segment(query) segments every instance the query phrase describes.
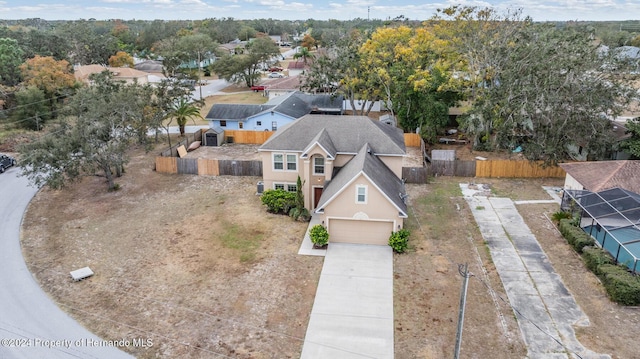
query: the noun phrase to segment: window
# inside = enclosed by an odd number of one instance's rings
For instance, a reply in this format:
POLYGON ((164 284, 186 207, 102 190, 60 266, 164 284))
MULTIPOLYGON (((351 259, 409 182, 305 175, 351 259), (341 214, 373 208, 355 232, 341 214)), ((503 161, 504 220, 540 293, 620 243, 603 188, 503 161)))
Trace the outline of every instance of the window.
POLYGON ((363 185, 357 185, 356 188, 356 203, 365 204, 367 203, 367 186, 363 185))
POLYGON ((243 129, 244 126, 243 122, 239 122, 239 129, 243 129))
POLYGON ((276 170, 297 171, 297 154, 291 154, 273 153, 273 169, 276 170), (285 165, 285 160, 286 162, 286 168, 285 165))
POLYGON ((273 154, 273 169, 276 170, 282 170, 284 169, 284 165, 283 154, 273 154))
POLYGON ((294 171, 298 170, 297 169, 297 156, 294 154, 288 154, 286 155, 287 163, 287 170, 294 171))
POLYGON ((262 121, 257 121, 257 126, 262 126, 262 121))
POLYGON ((222 127, 226 127, 227 125, 227 121, 225 120, 221 120, 220 122, 220 126, 222 127))
POLYGON ((297 186, 296 184, 278 183, 274 183, 274 189, 279 190, 285 190, 289 192, 296 192, 297 190, 297 186))
POLYGON ((314 160, 314 174, 324 174, 324 157, 315 157, 314 160))
POLYGON ((272 121, 272 131, 276 131, 277 129, 277 121, 272 121))

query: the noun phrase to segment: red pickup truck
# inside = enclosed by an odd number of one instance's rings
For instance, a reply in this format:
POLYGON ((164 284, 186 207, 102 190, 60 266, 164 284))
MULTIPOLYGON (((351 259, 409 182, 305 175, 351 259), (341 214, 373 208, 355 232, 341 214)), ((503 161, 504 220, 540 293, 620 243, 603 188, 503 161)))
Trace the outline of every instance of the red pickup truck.
POLYGON ((266 87, 267 86, 261 85, 255 85, 251 87, 251 90, 255 92, 264 91, 266 87))

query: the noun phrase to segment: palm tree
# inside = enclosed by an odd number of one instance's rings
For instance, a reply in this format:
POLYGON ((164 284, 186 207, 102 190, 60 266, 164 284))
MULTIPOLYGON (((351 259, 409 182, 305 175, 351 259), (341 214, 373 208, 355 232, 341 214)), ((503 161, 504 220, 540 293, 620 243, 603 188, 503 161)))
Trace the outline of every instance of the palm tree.
POLYGON ((300 47, 300 49, 294 54, 293 58, 297 60, 300 58, 302 58, 305 65, 307 64, 307 59, 312 58, 313 56, 307 47, 300 47))
POLYGON ((199 107, 195 104, 190 102, 183 96, 178 102, 173 105, 171 110, 168 116, 175 118, 180 130, 180 135, 184 135, 185 131, 185 126, 188 120, 196 117, 202 119, 199 107))

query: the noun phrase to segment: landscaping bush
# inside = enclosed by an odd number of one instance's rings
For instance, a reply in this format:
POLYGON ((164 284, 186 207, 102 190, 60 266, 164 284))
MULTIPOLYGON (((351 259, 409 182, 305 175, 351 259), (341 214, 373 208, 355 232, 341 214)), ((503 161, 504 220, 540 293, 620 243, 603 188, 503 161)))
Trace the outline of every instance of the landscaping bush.
POLYGON ((272 213, 280 214, 284 214, 288 215, 291 208, 295 207, 295 193, 285 191, 281 189, 274 190, 270 189, 265 191, 264 191, 261 197, 261 202, 267 206, 267 210, 272 213))
POLYGON ((602 273, 600 277, 605 287, 608 294, 612 300, 623 305, 636 305, 640 304, 640 279, 630 273, 624 268, 620 266, 609 264, 604 264, 599 267, 600 272, 602 273))
POLYGON ((328 244, 329 235, 325 227, 320 224, 315 224, 309 231, 310 238, 312 243, 317 247, 322 247, 328 244))
POLYGON ((570 212, 560 211, 559 211, 552 214, 552 220, 556 222, 559 222, 563 219, 572 219, 572 215, 570 212))
POLYGON ((408 244, 408 238, 410 234, 409 230, 403 229, 399 229, 401 230, 392 233, 389 239, 388 243, 396 253, 403 253, 407 250, 408 244))
POLYGON ((563 236, 567 241, 578 253, 582 253, 582 249, 586 246, 591 246, 595 245, 595 240, 591 236, 586 233, 580 228, 575 226, 571 219, 561 219, 559 225, 559 230, 563 236))
POLYGON ((599 267, 605 264, 614 264, 613 258, 604 250, 598 247, 590 246, 588 247, 584 247, 582 251, 582 258, 588 269, 600 277, 601 273, 599 267))

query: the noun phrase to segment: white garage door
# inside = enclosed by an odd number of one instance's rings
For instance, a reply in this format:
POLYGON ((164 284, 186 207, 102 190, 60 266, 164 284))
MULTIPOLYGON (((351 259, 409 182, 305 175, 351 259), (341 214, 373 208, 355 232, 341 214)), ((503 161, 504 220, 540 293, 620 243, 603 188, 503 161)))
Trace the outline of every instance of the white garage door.
POLYGON ((329 243, 333 242, 365 244, 388 245, 389 238, 393 229, 393 222, 388 222, 359 220, 329 219, 328 228, 330 236, 329 243))

